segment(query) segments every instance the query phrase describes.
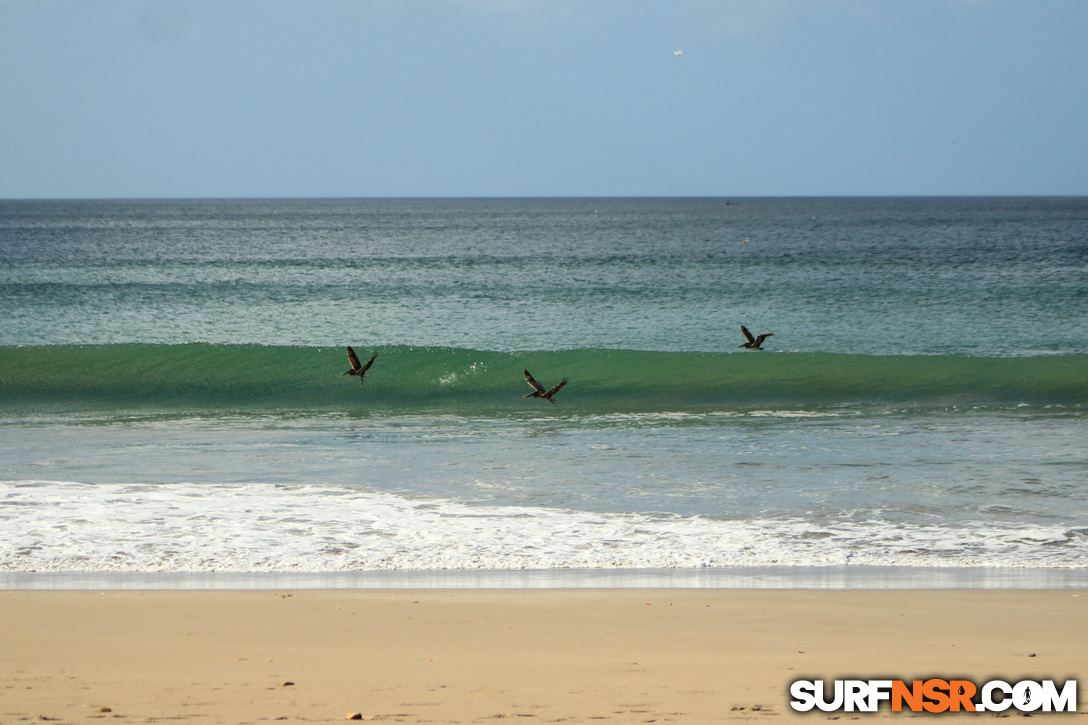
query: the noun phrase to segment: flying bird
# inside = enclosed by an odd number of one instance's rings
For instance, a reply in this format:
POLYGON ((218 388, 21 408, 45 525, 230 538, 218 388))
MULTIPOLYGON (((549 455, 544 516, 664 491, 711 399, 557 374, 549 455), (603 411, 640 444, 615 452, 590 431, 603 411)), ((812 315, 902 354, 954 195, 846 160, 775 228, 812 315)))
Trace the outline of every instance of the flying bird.
POLYGON ((528 370, 524 370, 524 375, 528 384, 533 388, 533 392, 522 397, 527 398, 540 398, 548 400, 554 404, 556 402, 551 398, 555 394, 569 381, 565 378, 558 384, 547 390, 533 378, 528 370))
POLYGON ((747 342, 737 347, 756 350, 762 350, 762 344, 767 337, 773 336, 773 333, 767 333, 754 337, 744 325, 741 325, 741 331, 747 342))
POLYGON ((364 384, 364 375, 374 362, 377 356, 376 352, 365 365, 361 364, 355 352, 351 346, 347 346, 347 355, 351 368, 341 375, 346 375, 359 376, 361 384, 364 384))

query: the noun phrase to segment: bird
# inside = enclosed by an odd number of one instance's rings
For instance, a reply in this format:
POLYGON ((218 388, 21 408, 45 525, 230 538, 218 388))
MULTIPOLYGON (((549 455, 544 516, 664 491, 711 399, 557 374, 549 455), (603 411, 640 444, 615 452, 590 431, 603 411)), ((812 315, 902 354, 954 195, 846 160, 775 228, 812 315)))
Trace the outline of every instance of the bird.
POLYGON ((744 325, 741 325, 741 331, 747 342, 737 347, 756 350, 762 350, 762 344, 767 337, 773 336, 773 333, 767 333, 754 337, 744 325))
POLYGON ((522 397, 527 398, 540 398, 548 400, 554 404, 556 401, 551 398, 564 386, 569 380, 565 377, 560 383, 547 390, 533 378, 527 368, 524 372, 525 380, 535 391, 522 397))
POLYGON ((353 348, 349 345, 347 348, 347 355, 351 368, 341 375, 346 375, 359 376, 361 384, 364 384, 364 375, 374 362, 377 356, 376 352, 365 365, 361 364, 353 348))

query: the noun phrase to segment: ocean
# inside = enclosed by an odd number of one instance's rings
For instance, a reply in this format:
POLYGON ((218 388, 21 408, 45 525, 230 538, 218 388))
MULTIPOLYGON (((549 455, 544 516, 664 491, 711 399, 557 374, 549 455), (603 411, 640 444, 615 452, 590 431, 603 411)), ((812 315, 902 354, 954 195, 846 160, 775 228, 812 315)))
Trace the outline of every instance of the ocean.
POLYGON ((856 586, 1011 581, 1057 587, 1088 580, 1088 198, 889 198, 0 201, 0 582, 10 587, 69 582, 281 582, 283 576, 337 586, 399 583, 623 585, 630 582, 856 586), (525 369, 546 387, 568 380, 552 401, 528 398, 525 369), (348 375, 347 344, 375 362, 363 380, 348 375), (742 325, 766 337, 762 351, 743 349, 742 325))

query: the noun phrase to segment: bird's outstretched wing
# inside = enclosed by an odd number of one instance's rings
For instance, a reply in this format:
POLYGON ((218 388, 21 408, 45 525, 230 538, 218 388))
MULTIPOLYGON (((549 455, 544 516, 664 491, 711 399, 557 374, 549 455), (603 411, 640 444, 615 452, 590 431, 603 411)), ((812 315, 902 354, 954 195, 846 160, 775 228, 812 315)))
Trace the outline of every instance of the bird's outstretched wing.
MULTIPOLYGON (((368 361, 368 362, 359 369, 359 374, 362 375, 371 367, 377 356, 376 352, 368 361)), ((356 366, 358 362, 356 359, 356 366)))
POLYGON ((556 393, 563 387, 567 384, 568 380, 566 377, 560 383, 554 386, 550 389, 543 393, 543 397, 549 398, 556 393))
POLYGON ((543 386, 536 381, 531 375, 529 371, 524 369, 524 375, 527 382, 539 396, 545 394, 545 390, 543 386))
POLYGON ((751 344, 757 342, 753 336, 747 328, 743 325, 741 325, 741 331, 748 343, 751 344))
POLYGON ((361 367, 359 360, 355 352, 351 346, 347 346, 347 354, 350 366, 350 369, 341 375, 347 375, 353 373, 358 374, 361 367))
POLYGON ((763 334, 760 334, 756 340, 756 345, 760 347, 768 336, 773 336, 773 333, 767 333, 763 334))

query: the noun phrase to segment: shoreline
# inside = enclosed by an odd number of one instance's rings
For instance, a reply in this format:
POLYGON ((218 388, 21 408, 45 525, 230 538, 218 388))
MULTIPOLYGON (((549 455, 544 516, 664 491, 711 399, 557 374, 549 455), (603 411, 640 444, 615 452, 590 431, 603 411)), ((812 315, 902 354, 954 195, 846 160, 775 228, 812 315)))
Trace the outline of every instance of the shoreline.
POLYGON ((1088 570, 1063 568, 925 567, 843 566, 815 567, 766 566, 689 569, 571 569, 549 570, 397 570, 336 572, 0 572, 0 591, 130 590, 139 591, 292 589, 296 590, 499 589, 801 589, 856 591, 863 590, 1055 590, 1088 589, 1088 570))
MULTIPOLYGON (((119 718, 131 723, 170 721, 199 723, 334 722, 350 717, 385 723, 487 723, 512 717, 527 723, 578 722, 711 724, 719 722, 854 719, 859 713, 792 712, 788 685, 794 680, 960 678, 974 682, 1085 679, 1088 673, 1080 635, 1088 610, 1088 590, 780 590, 774 589, 562 589, 146 591, 0 591, 0 621, 6 621, 0 649, 0 722, 34 720, 86 723, 119 718)), ((1075 713, 1040 714, 1050 722, 1084 722, 1083 693, 1075 713)), ((910 713, 891 713, 886 708, 860 718, 910 718, 910 713)), ((949 715, 970 718, 1018 715, 1014 712, 949 715)))

